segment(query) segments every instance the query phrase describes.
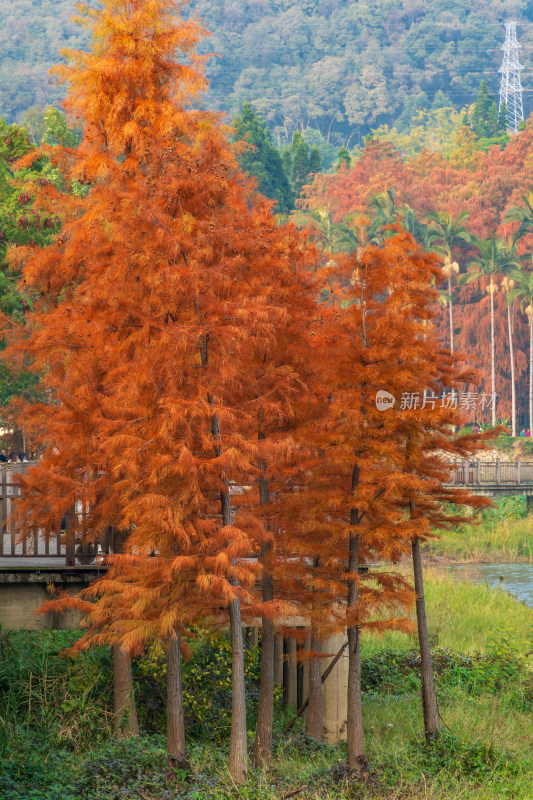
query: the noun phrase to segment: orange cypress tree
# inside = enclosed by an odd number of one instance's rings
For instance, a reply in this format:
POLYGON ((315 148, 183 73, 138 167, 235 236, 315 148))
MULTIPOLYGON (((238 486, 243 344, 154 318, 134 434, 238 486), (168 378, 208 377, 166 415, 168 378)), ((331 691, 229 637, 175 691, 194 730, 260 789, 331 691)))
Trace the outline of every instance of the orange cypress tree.
POLYGON ((197 619, 228 612, 231 632, 233 685, 230 772, 237 781, 245 779, 247 755, 241 604, 250 604, 258 567, 247 557, 264 534, 263 520, 246 509, 236 515, 234 498, 280 443, 257 439, 257 419, 286 416, 302 383, 294 367, 283 362, 276 334, 300 302, 309 310, 314 285, 302 270, 307 258, 302 238, 290 227, 277 227, 269 205, 257 201, 242 179, 219 118, 189 106, 205 82, 194 48, 203 31, 195 20, 183 21, 177 0, 105 0, 101 9, 83 9, 94 36, 92 52, 71 54, 72 66, 61 72, 71 82, 67 108, 84 123, 84 136, 77 154, 61 150, 51 155, 65 170, 67 181, 78 180, 90 187, 84 199, 47 194, 65 222, 62 233, 46 251, 19 254, 24 285, 37 298, 25 330, 10 330, 9 358, 19 354, 31 360, 35 370, 45 371, 44 388, 58 403, 25 406, 21 412, 32 423, 35 439, 48 448, 41 464, 28 477, 20 513, 30 529, 56 530, 59 518, 81 499, 86 514, 73 516, 73 527, 89 540, 102 535, 106 525, 128 532, 123 556, 115 558, 109 575, 92 590, 99 598, 90 611, 91 628, 134 651, 151 635, 173 640, 197 619), (262 378, 252 386, 254 372, 262 378))
POLYGON ((397 369, 402 383, 398 387, 397 406, 389 412, 395 420, 397 448, 394 465, 404 475, 397 507, 417 526, 411 542, 416 599, 416 608, 421 660, 422 693, 426 738, 431 741, 440 728, 425 611, 420 543, 433 535, 435 530, 457 527, 464 519, 463 506, 480 507, 488 503, 487 499, 476 497, 467 491, 447 486, 450 476, 449 460, 459 458, 469 458, 493 437, 493 433, 477 436, 451 435, 465 420, 465 404, 470 395, 465 390, 476 379, 471 371, 461 368, 460 360, 439 346, 435 322, 435 285, 441 278, 441 270, 434 256, 423 253, 410 236, 400 233, 381 250, 374 253, 388 265, 390 276, 386 294, 402 311, 401 327, 390 335, 397 348, 397 369))
MULTIPOLYGON (((422 252, 411 237, 403 233, 386 240, 382 247, 369 247, 346 258, 329 278, 329 306, 323 307, 323 323, 316 336, 317 357, 331 396, 324 418, 302 427, 301 440, 316 447, 299 475, 299 490, 285 501, 287 513, 285 580, 288 593, 303 607, 311 608, 314 632, 324 635, 347 627, 349 655, 347 739, 349 768, 363 774, 367 767, 362 722, 360 683, 360 631, 367 627, 406 627, 406 622, 400 618, 379 619, 384 610, 398 610, 413 599, 405 579, 390 570, 360 574, 360 567, 376 560, 394 563, 431 532, 433 525, 457 525, 459 514, 447 514, 441 503, 476 504, 476 499, 461 491, 445 488, 449 475, 448 456, 472 453, 480 443, 473 437, 454 439, 450 432, 461 420, 461 413, 450 404, 440 406, 442 393, 473 377, 460 372, 447 352, 440 350, 431 322, 440 270, 436 257, 422 252), (429 395, 438 397, 436 411, 423 399, 429 395), (406 441, 412 448, 406 458, 406 441)), ((415 586, 419 595, 421 584, 417 573, 415 586)))

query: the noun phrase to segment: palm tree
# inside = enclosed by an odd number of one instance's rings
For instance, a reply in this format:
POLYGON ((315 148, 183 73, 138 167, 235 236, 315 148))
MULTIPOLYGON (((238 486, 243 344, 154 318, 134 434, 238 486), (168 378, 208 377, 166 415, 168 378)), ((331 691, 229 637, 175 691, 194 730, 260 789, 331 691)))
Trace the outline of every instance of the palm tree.
POLYGON ((514 269, 509 271, 508 276, 514 282, 514 286, 510 292, 510 299, 513 301, 518 299, 520 304, 521 311, 527 315, 530 334, 529 371, 529 430, 532 431, 533 419, 533 272, 522 269, 514 269))
POLYGON ((398 219, 399 213, 396 208, 395 203, 396 191, 392 188, 377 194, 369 200, 367 206, 370 214, 373 219, 380 222, 379 223, 382 228, 385 225, 394 224, 398 219))
POLYGON ((496 426, 495 389, 495 346, 494 323, 494 294, 498 289, 495 279, 498 273, 521 267, 520 262, 514 250, 515 242, 511 246, 501 237, 493 237, 483 240, 479 239, 473 240, 480 254, 473 259, 467 275, 463 276, 463 283, 471 283, 483 277, 489 277, 489 285, 487 289, 490 296, 491 361, 492 427, 496 426))
POLYGON ((509 349, 510 355, 511 383, 512 414, 511 418, 512 422, 512 436, 516 438, 516 390, 515 373, 514 354, 512 328, 511 311, 514 301, 512 294, 515 285, 515 281, 506 275, 502 280, 502 290, 506 299, 508 326, 509 349))
POLYGON ((326 209, 322 207, 310 210, 299 210, 292 212, 291 217, 298 227, 310 227, 315 235, 320 249, 332 252, 334 248, 335 230, 336 226, 331 217, 330 208, 329 203, 326 209))
POLYGON ((510 207, 505 216, 505 222, 514 222, 518 221, 520 224, 516 236, 520 238, 527 233, 533 232, 533 191, 529 191, 529 193, 522 195, 523 205, 510 207))
POLYGON ((430 223, 426 233, 425 241, 427 246, 443 259, 443 273, 447 279, 448 287, 448 301, 450 336, 450 352, 454 352, 453 300, 452 287, 452 278, 460 272, 459 264, 453 260, 453 249, 459 242, 470 243, 472 238, 464 224, 469 217, 469 213, 465 211, 453 218, 448 212, 430 212, 426 216, 430 223))
POLYGON ((410 234, 423 246, 425 245, 428 231, 428 226, 417 219, 415 210, 407 204, 404 204, 400 209, 400 220, 403 228, 410 234))
POLYGON ((329 207, 293 212, 292 218, 298 227, 306 226, 311 228, 317 241, 319 248, 323 251, 327 251, 331 253, 350 252, 369 243, 369 239, 366 230, 369 222, 368 218, 355 215, 344 218, 342 222, 336 224, 332 219, 329 206, 329 207))

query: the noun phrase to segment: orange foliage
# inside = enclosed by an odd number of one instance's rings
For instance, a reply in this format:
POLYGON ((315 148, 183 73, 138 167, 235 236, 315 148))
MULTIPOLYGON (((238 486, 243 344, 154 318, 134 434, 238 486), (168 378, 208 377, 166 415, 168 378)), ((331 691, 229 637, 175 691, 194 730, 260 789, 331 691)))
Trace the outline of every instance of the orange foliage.
POLYGON ((73 54, 74 71, 61 70, 71 83, 68 106, 73 115, 84 120, 84 137, 75 159, 62 149, 53 154, 69 181, 81 180, 90 187, 84 200, 56 191, 53 201, 65 224, 52 246, 31 256, 23 266, 23 283, 36 299, 25 329, 9 331, 8 359, 23 355, 43 377, 44 396, 58 400, 18 408, 36 445, 46 447, 43 461, 28 475, 19 514, 28 529, 52 533, 75 502, 81 502, 85 513, 74 516, 76 531, 90 541, 102 535, 107 525, 129 533, 125 555, 115 560, 108 575, 86 593, 97 600, 91 618, 91 636, 100 629, 113 640, 128 633, 127 644, 135 651, 144 639, 189 625, 194 616, 213 620, 237 596, 254 610, 252 591, 259 567, 250 557, 264 534, 264 521, 244 504, 231 521, 221 519, 221 504, 248 486, 264 461, 279 457, 291 446, 285 433, 258 440, 259 424, 269 433, 280 431, 294 412, 294 397, 303 394, 307 364, 305 337, 316 291, 312 271, 316 255, 292 225, 277 225, 268 202, 256 197, 238 169, 223 123, 216 115, 190 108, 191 100, 205 83, 194 47, 203 32, 197 21, 180 19, 177 1, 129 2, 107 0, 102 12, 88 11, 96 43, 91 54, 73 54), (180 64, 174 61, 176 49, 183 55, 180 64))
MULTIPOLYGON (((518 224, 505 223, 505 214, 510 207, 519 204, 521 196, 533 182, 533 123, 531 119, 522 133, 513 137, 505 149, 495 146, 486 153, 474 150, 471 139, 466 133, 460 137, 458 149, 448 159, 437 153, 420 152, 415 158, 405 159, 389 142, 369 141, 355 165, 330 176, 316 175, 311 186, 306 187, 302 204, 314 208, 330 206, 332 218, 338 221, 355 212, 361 212, 376 193, 392 188, 396 188, 396 208, 404 202, 414 209, 420 219, 430 211, 447 212, 455 216, 466 210, 469 214, 468 228, 475 236, 484 237, 514 233, 518 224)), ((467 355, 469 362, 478 372, 480 388, 488 391, 490 384, 490 341, 487 309, 488 299, 483 291, 468 287, 454 290, 456 345, 467 355)), ((497 295, 495 299, 496 352, 498 411, 500 417, 511 414, 511 402, 509 385, 510 375, 507 328, 507 312, 504 298, 497 295)), ((528 354, 528 331, 526 321, 516 309, 513 314, 517 381, 522 393, 527 374, 528 354)), ((463 274, 474 251, 467 245, 458 247, 455 256, 463 274)), ((447 341, 447 311, 441 313, 439 325, 441 343, 447 341)), ((527 237, 519 244, 519 253, 528 252, 531 237, 527 237)))

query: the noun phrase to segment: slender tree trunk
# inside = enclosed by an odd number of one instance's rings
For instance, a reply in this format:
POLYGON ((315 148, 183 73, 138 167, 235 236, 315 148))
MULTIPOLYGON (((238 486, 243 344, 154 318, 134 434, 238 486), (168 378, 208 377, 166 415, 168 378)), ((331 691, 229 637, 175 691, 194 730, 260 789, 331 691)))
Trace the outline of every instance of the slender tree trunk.
POLYGON ((279 633, 276 633, 274 639, 274 683, 283 688, 283 668, 284 664, 283 655, 283 635, 279 633))
MULTIPOLYGON (((263 615, 262 623, 260 682, 257 723, 253 757, 255 766, 266 767, 271 760, 272 744, 274 685, 275 639, 273 622, 263 615)), ((273 598, 273 581, 268 562, 271 546, 269 542, 263 541, 261 549, 261 556, 263 568, 262 579, 262 599, 264 603, 271 602, 273 598)), ((269 505, 269 493, 268 482, 262 474, 259 478, 259 497, 261 506, 269 505)), ((264 440, 264 435, 260 431, 259 438, 264 440)))
POLYGON ((512 414, 512 436, 516 438, 516 396, 515 373, 514 353, 511 316, 511 307, 509 303, 507 304, 508 322, 509 348, 510 354, 511 384, 512 414))
POLYGON ((114 704, 114 733, 117 738, 127 738, 139 734, 134 695, 131 658, 121 650, 120 644, 114 644, 113 649, 114 704))
POLYGON ((491 275, 490 284, 490 299, 491 321, 491 389, 492 395, 491 402, 492 416, 492 427, 495 427, 496 423, 496 403, 495 380, 495 343, 494 320, 494 306, 493 283, 493 279, 491 275))
POLYGON ((453 316, 452 289, 451 279, 452 278, 448 277, 449 311, 450 342, 450 350, 453 355, 454 352, 454 339, 453 316))
MULTIPOLYGON (((319 742, 323 741, 324 735, 322 708, 322 689, 321 658, 312 658, 309 662, 309 696, 306 726, 306 730, 307 734, 319 742)), ((320 652, 321 646, 320 640, 312 631, 311 636, 311 651, 320 652)))
MULTIPOLYGON (((264 767, 270 762, 272 749, 273 710, 274 692, 274 626, 272 621, 263 616, 262 625, 260 683, 256 732, 254 747, 254 764, 259 767, 264 767)), ((267 572, 263 572, 262 602, 270 602, 273 598, 273 586, 272 575, 267 572)))
POLYGON ((183 699, 180 641, 180 636, 177 630, 175 638, 170 638, 168 645, 167 660, 167 753, 170 764, 182 767, 187 766, 186 753, 184 708, 183 699))
POLYGON ((247 738, 244 663, 244 653, 240 601, 237 596, 229 605, 231 643, 232 647, 232 714, 229 765, 229 771, 234 780, 239 783, 244 782, 247 774, 247 738))
MULTIPOLYGON (((247 774, 247 737, 244 662, 244 650, 240 600, 238 594, 229 604, 230 635, 232 651, 232 714, 229 761, 229 771, 234 780, 239 783, 244 782, 247 774)), ((233 525, 230 493, 226 483, 226 489, 220 494, 222 522, 225 527, 233 525)), ((212 420, 212 431, 216 440, 220 443, 220 427, 218 417, 214 414, 212 420)), ((216 445, 219 453, 221 445, 216 445)), ((236 581, 232 581, 236 587, 236 581)))
POLYGON ((422 696, 425 734, 429 744, 438 732, 440 727, 437 700, 433 672, 431 653, 428 633, 425 604, 423 578, 419 538, 414 538, 412 542, 412 552, 416 599, 416 609, 421 665, 422 696))
MULTIPOLYGON (((139 734, 135 702, 131 658, 121 650, 120 644, 115 644, 112 649, 113 659, 114 705, 114 716, 113 720, 115 737, 120 738, 126 738, 139 734)), ((113 529, 113 551, 118 554, 123 552, 127 536, 126 532, 113 529)))
MULTIPOLYGON (((246 779, 247 771, 247 740, 243 634, 239 595, 234 598, 229 604, 230 637, 232 650, 232 714, 229 761, 229 773, 236 782, 241 783, 246 779)), ((233 522, 231 502, 227 480, 225 480, 225 488, 220 495, 222 523, 224 527, 232 526, 233 522)), ((217 455, 221 453, 221 436, 218 415, 214 413, 212 419, 212 433, 215 440, 215 451, 217 455)), ((204 341, 201 351, 202 364, 207 366, 208 362, 207 341, 204 341)), ((214 405, 212 397, 208 394, 208 401, 210 405, 214 405)), ((232 584, 237 588, 237 582, 232 579, 232 584)))
POLYGON ((530 367, 529 400, 529 425, 530 437, 533 433, 533 428, 532 430, 533 420, 533 325, 530 321, 530 367))
MULTIPOLYGON (((360 631, 358 626, 351 626, 347 627, 349 657, 348 670, 347 705, 347 756, 348 768, 360 774, 367 770, 368 762, 366 757, 362 716, 361 677, 360 631)), ((348 571, 353 575, 357 575, 359 564, 359 554, 358 550, 359 534, 350 535, 348 571)), ((348 583, 348 591, 347 606, 349 612, 357 608, 358 600, 358 588, 356 579, 352 578, 348 583)), ((352 476, 352 493, 359 483, 359 468, 355 465, 352 476)), ((350 516, 350 524, 355 527, 359 522, 358 509, 352 508, 350 516)))

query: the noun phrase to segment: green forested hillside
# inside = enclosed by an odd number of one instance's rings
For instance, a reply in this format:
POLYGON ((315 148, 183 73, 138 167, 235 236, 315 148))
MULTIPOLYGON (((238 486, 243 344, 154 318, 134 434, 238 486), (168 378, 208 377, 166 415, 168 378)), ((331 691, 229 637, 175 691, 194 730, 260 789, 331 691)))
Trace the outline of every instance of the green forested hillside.
MULTIPOLYGON (((263 113, 280 140, 290 137, 296 125, 319 127, 325 135, 331 130, 337 143, 350 136, 354 145, 369 128, 395 120, 408 122, 417 108, 447 105, 462 106, 473 102, 484 71, 495 72, 487 76, 489 91, 498 91, 503 21, 512 17, 519 21, 519 37, 524 48, 522 62, 530 67, 533 42, 533 0, 193 0, 191 8, 203 18, 212 33, 203 50, 221 55, 209 61, 210 92, 206 103, 235 114, 248 99, 263 113)), ((0 115, 11 121, 19 118, 28 106, 58 101, 62 88, 48 85, 47 73, 62 47, 84 46, 86 33, 69 21, 76 0, 0 0, 0 115)), ((531 72, 525 71, 524 83, 527 88, 531 72)), ((526 93, 526 112, 532 106, 526 93)))

